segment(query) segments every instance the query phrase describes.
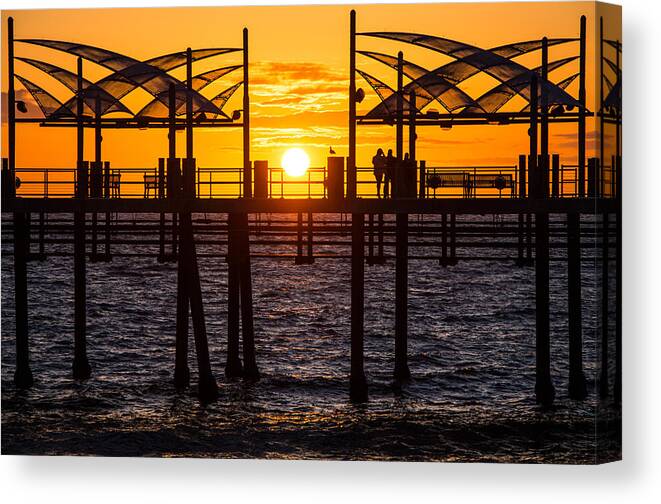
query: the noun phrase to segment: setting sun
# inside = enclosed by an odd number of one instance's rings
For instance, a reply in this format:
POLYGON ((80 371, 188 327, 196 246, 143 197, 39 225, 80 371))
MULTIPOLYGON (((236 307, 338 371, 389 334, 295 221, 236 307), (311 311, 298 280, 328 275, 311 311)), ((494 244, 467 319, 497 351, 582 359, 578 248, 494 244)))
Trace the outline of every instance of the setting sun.
POLYGON ((305 174, 310 165, 310 160, 306 152, 300 148, 290 148, 284 153, 282 160, 282 167, 287 175, 297 177, 305 174))

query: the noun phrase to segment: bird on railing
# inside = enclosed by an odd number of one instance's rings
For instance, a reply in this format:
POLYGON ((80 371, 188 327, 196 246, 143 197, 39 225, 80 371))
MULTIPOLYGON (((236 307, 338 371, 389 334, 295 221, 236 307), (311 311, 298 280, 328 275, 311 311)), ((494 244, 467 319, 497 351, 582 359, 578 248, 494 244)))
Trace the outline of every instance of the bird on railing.
POLYGON ((333 146, 330 146, 329 151, 330 154, 332 155, 336 154, 336 153, 332 147, 333 146))

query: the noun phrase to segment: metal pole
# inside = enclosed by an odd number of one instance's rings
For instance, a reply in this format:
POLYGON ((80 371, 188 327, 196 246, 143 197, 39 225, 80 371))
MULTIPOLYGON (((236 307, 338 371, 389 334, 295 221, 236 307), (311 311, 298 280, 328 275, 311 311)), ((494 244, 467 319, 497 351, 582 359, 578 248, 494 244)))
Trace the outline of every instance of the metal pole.
POLYGON ((252 176, 250 156, 250 110, 249 87, 249 64, 248 41, 248 29, 244 27, 243 32, 243 124, 243 198, 252 198, 252 176))
POLYGON ((579 101, 580 103, 578 113, 578 185, 577 192, 579 197, 585 197, 585 165, 586 161, 585 157, 586 137, 586 116, 585 112, 586 100, 586 17, 581 15, 580 26, 580 32, 579 81, 579 101))
POLYGON ((397 89, 396 122, 396 165, 392 174, 391 187, 391 195, 395 197, 401 197, 402 176, 403 146, 403 51, 398 51, 397 76, 397 89))
POLYGON ((347 184, 346 197, 349 199, 355 198, 357 193, 356 149, 356 84, 355 80, 356 66, 356 14, 355 10, 351 10, 350 15, 350 60, 349 83, 349 153, 347 165, 347 184))
POLYGON ((540 128, 540 150, 541 162, 537 169, 540 174, 540 178, 542 197, 548 197, 549 187, 549 133, 548 110, 548 40, 545 36, 542 40, 542 68, 541 79, 540 128))
POLYGON ((16 189, 15 184, 16 174, 15 170, 16 142, 15 128, 16 124, 15 119, 16 110, 15 97, 14 66, 14 21, 12 17, 8 17, 7 32, 8 42, 7 46, 8 56, 8 96, 7 109, 8 151, 8 163, 9 183, 8 194, 14 197, 16 189))
POLYGON ((600 60, 599 97, 600 95, 599 104, 599 136, 600 140, 599 145, 599 163, 602 167, 604 163, 604 112, 605 114, 604 105, 604 54, 603 21, 603 17, 600 17, 600 39, 599 54, 600 60))

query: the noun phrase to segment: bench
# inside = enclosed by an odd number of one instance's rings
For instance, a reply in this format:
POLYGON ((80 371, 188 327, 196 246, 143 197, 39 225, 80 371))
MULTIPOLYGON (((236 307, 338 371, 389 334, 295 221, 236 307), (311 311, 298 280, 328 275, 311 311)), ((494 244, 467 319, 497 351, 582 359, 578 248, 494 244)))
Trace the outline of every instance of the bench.
POLYGON ((509 187, 511 196, 514 196, 514 181, 511 174, 475 174, 465 171, 454 172, 432 173, 427 175, 426 180, 426 185, 435 191, 440 188, 462 188, 464 198, 475 197, 475 193, 476 189, 495 189, 501 192, 509 187))
POLYGON ((108 182, 110 189, 110 198, 115 197, 120 198, 120 185, 121 173, 112 171, 108 175, 109 179, 108 182))
POLYGON ((156 197, 158 193, 157 194, 158 186, 158 178, 156 174, 152 174, 144 173, 144 199, 148 198, 151 191, 154 190, 154 197, 156 197))

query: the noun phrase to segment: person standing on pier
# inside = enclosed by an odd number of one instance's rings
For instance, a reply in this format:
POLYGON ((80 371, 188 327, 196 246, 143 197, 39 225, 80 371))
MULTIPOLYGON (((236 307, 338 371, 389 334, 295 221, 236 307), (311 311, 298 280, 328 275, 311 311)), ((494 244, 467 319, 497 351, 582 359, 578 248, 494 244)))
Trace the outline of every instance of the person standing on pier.
MULTIPOLYGON (((380 192, 382 180, 386 171, 386 158, 384 154, 383 149, 379 148, 376 154, 372 159, 374 176, 376 180, 377 194, 377 198, 380 198, 381 196, 380 192)), ((385 187, 384 189, 384 195, 385 193, 385 187)))
POLYGON ((390 197, 390 191, 394 173, 396 168, 397 163, 397 159, 393 155, 392 149, 389 149, 386 159, 385 177, 384 184, 384 198, 390 197))

